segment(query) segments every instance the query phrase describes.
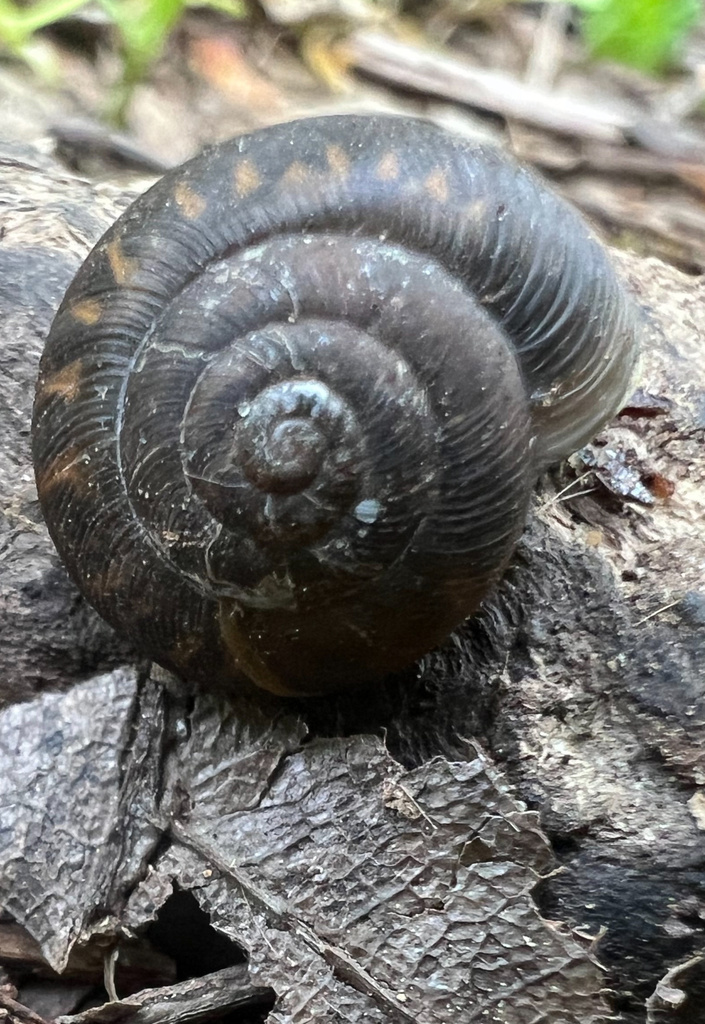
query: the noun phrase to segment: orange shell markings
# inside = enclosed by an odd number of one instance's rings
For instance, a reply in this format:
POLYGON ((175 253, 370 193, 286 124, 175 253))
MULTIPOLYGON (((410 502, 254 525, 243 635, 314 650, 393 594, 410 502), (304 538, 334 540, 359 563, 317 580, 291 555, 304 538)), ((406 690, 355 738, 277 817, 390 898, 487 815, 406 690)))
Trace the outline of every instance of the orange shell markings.
POLYGON ((328 165, 332 173, 340 179, 345 179, 349 173, 350 163, 349 157, 341 147, 330 143, 326 148, 326 153, 328 165))
POLYGON ((92 326, 96 324, 100 321, 103 311, 101 303, 96 299, 87 298, 89 299, 81 299, 71 304, 70 308, 70 312, 74 319, 87 326, 92 326))
POLYGON ((46 494, 56 488, 66 488, 81 496, 89 493, 93 485, 92 474, 90 463, 82 449, 72 447, 67 449, 46 465, 37 467, 37 482, 38 492, 46 494))
POLYGON ((237 163, 234 170, 234 179, 235 191, 240 198, 245 198, 261 186, 261 177, 256 165, 251 161, 246 159, 237 163))
POLYGON ((105 250, 115 282, 118 286, 129 286, 132 282, 137 270, 138 265, 138 261, 133 257, 126 256, 123 250, 121 240, 118 238, 106 244, 105 250))
POLYGON ((380 160, 376 169, 376 175, 379 180, 386 181, 396 180, 399 174, 399 163, 397 155, 392 151, 388 151, 380 160))
POLYGON ((80 391, 80 386, 83 376, 83 364, 81 359, 76 359, 71 362, 50 376, 40 380, 39 390, 42 400, 57 396, 67 402, 72 402, 77 398, 80 391))
POLYGON ((427 194, 433 199, 439 202, 445 202, 448 200, 449 192, 448 184, 446 175, 442 169, 438 168, 429 174, 425 180, 424 185, 427 194))
POLYGON ((289 166, 282 176, 282 183, 289 185, 303 185, 311 182, 314 176, 312 169, 299 161, 294 161, 289 166))
POLYGON ((197 192, 184 182, 178 182, 174 189, 174 198, 181 212, 186 219, 191 220, 195 220, 203 213, 207 206, 207 200, 197 192))

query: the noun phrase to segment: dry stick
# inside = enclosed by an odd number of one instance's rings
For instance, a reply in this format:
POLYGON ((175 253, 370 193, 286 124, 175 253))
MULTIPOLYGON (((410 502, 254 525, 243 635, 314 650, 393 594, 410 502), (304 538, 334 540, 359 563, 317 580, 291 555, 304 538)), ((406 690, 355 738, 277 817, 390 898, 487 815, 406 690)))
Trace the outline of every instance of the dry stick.
POLYGON ((701 203, 677 193, 657 195, 651 203, 632 188, 626 187, 616 189, 613 183, 605 184, 589 178, 577 178, 564 184, 563 194, 583 211, 601 221, 642 233, 647 231, 668 244, 678 244, 682 256, 701 268, 705 267, 705 216, 701 203))
MULTIPOLYGON (((133 1024, 195 1024, 220 1018, 243 1008, 260 1007, 274 995, 269 987, 253 985, 249 980, 247 964, 241 963, 207 975, 163 987, 146 989, 131 995, 125 1000, 90 1008, 75 1015, 61 1015, 53 1024, 115 1024, 128 1020, 133 1024)), ((41 1022, 29 1020, 20 1024, 41 1024, 41 1022)))
POLYGON ((658 608, 640 619, 633 624, 635 628, 641 625, 665 611, 676 606, 681 603, 681 597, 675 600, 658 608))
POLYGON ((578 102, 498 73, 472 67, 466 62, 433 50, 402 42, 380 32, 361 30, 350 35, 345 44, 348 58, 358 70, 398 86, 457 101, 557 133, 579 136, 603 142, 623 142, 625 133, 638 121, 637 112, 578 102))
POLYGON ((104 986, 111 1002, 119 1002, 119 997, 116 990, 115 977, 115 971, 119 955, 119 947, 115 946, 104 956, 104 986))
MULTIPOLYGON (((692 184, 694 175, 699 174, 695 185, 702 187, 699 163, 688 155, 705 153, 705 136, 691 129, 687 132, 678 122, 657 123, 634 105, 606 106, 577 101, 495 71, 472 67, 468 62, 439 51, 403 42, 376 31, 360 30, 346 39, 347 58, 357 69, 391 85, 426 93, 500 115, 509 122, 516 121, 551 132, 612 145, 612 152, 605 148, 599 151, 608 171, 613 169, 648 175, 673 175, 692 184), (644 148, 638 155, 624 145, 629 138, 636 141, 644 148)), ((590 155, 583 155, 584 166, 590 167, 590 155)))
POLYGON ((29 1008, 18 1002, 0 990, 0 1015, 4 1018, 17 1024, 51 1024, 50 1019, 44 1018, 39 1015, 29 1008))
MULTIPOLYGON (((588 469, 566 485, 558 492, 546 501, 540 506, 539 511, 543 511, 561 500, 569 500, 578 495, 566 493, 579 484, 588 477, 594 474, 593 469, 588 469), (567 497, 563 498, 564 494, 567 497)), ((590 488, 589 490, 577 492, 580 494, 589 493, 596 488, 590 488)))
POLYGON ((568 501, 581 496, 594 493, 597 489, 595 486, 590 488, 586 489, 566 495, 562 498, 557 498, 556 501, 568 501))
POLYGON ((565 46, 565 35, 571 11, 568 3, 552 3, 545 6, 534 37, 534 42, 526 72, 526 83, 534 87, 549 89, 553 86, 563 61, 565 46))

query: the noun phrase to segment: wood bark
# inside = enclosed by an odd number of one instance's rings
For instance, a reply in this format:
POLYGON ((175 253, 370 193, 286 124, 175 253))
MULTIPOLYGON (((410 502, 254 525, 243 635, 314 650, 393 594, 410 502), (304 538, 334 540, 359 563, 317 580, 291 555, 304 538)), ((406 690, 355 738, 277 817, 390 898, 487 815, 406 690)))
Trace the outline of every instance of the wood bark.
MULTIPOLYGON (((101 935, 117 945, 144 934, 174 892, 191 891, 216 928, 248 952, 253 1001, 274 990, 273 1020, 439 1020, 520 1022, 539 1019, 559 1021, 705 1022, 705 359, 699 326, 705 307, 704 285, 656 261, 614 254, 649 323, 636 395, 590 448, 542 480, 523 539, 509 572, 482 612, 412 670, 372 693, 304 703, 223 701, 154 672, 86 606, 56 560, 37 506, 29 450, 32 393, 41 347, 59 300, 84 255, 131 197, 71 178, 31 150, 0 153, 0 688, 6 709, 0 714, 0 903, 39 944, 48 971, 65 969, 72 954, 101 935), (498 973, 457 1004, 430 1003, 430 944, 400 991, 400 955, 437 925, 446 944, 434 970, 454 973, 447 960, 460 940, 449 932, 453 920, 462 922, 464 958, 498 973), (363 852, 343 878, 343 857, 324 859, 343 835, 363 852), (485 937, 507 942, 503 963, 485 937), (435 881, 421 885, 424 863, 435 881), (404 850, 389 868, 390 849, 404 850)), ((161 1019, 159 995, 93 1016, 161 1019)), ((199 1019, 219 1014, 207 1001, 193 1005, 199 1019)), ((181 987, 178 1014, 188 1016, 189 987, 181 987)))

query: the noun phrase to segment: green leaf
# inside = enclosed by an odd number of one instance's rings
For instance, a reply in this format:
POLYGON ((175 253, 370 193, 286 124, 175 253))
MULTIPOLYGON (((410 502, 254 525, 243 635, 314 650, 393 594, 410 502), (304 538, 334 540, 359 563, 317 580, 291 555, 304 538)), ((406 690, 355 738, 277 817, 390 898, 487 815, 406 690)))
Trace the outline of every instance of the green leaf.
POLYGON ((30 39, 34 32, 71 14, 86 4, 87 0, 44 0, 23 6, 9 0, 0 0, 0 41, 14 50, 19 50, 30 39))
MULTIPOLYGON (((600 9, 606 6, 609 0, 573 0, 572 6, 573 6, 585 11, 600 9)), ((545 2, 564 3, 566 0, 545 0, 545 2)))
POLYGON ((248 11, 246 0, 187 0, 187 6, 195 8, 208 8, 229 16, 236 19, 241 19, 245 17, 248 11))
POLYGON ((121 37, 125 66, 125 75, 127 79, 134 80, 141 76, 151 62, 159 56, 170 32, 182 14, 185 4, 184 0, 99 0, 101 5, 114 23, 121 37))
POLYGON ((671 63, 680 45, 701 16, 702 8, 700 0, 576 0, 577 5, 585 9, 584 34, 587 45, 594 56, 609 58, 651 73, 662 71, 671 63))

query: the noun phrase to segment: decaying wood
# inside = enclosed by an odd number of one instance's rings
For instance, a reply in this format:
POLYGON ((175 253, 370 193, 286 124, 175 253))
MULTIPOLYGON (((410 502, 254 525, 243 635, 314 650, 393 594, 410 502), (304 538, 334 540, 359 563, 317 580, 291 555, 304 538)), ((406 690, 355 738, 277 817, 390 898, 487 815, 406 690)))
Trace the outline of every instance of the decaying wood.
MULTIPOLYGON (((6 706, 0 715, 0 904, 36 939, 47 962, 61 971, 72 952, 97 936, 115 946, 143 936, 177 893, 190 892, 217 931, 249 954, 248 976, 232 968, 247 994, 275 990, 271 1021, 382 1021, 600 1024, 614 1018, 633 1024, 703 1020, 705 797, 705 530, 705 368, 699 324, 705 304, 704 285, 654 261, 617 257, 650 322, 637 397, 598 440, 651 496, 651 503, 624 496, 579 456, 543 481, 513 567, 482 613, 415 669, 373 693, 299 703, 215 699, 135 664, 129 650, 85 607, 58 564, 38 514, 29 459, 29 420, 38 356, 54 310, 82 256, 126 200, 65 176, 30 153, 12 153, 0 166, 0 313, 4 349, 0 367, 0 669, 6 706)), ((197 984, 178 992, 186 1016, 210 1017, 220 1010, 196 1003, 197 984)), ((101 1013, 141 1020, 147 1004, 131 997, 101 1013)), ((155 1006, 174 986, 155 990, 155 1006)))
MULTIPOLYGON (((148 942, 136 941, 121 947, 119 960, 121 989, 131 993, 140 989, 147 983, 166 985, 174 982, 176 978, 175 965, 171 959, 155 950, 148 942)), ((57 982, 59 978, 42 953, 40 945, 28 932, 17 924, 6 922, 0 925, 0 959, 6 969, 30 971, 33 978, 57 982)), ((78 985, 90 984, 104 969, 104 953, 99 946, 74 946, 63 977, 78 985)))
POLYGON ((244 1007, 252 1008, 269 1002, 271 994, 269 989, 256 987, 249 983, 246 964, 241 964, 219 971, 215 971, 205 977, 192 979, 164 988, 152 988, 134 994, 125 1000, 111 1002, 74 1015, 56 1017, 56 1024, 114 1024, 123 1020, 136 1024, 197 1024, 201 1021, 216 1019, 244 1007))
POLYGON ((7 995, 0 991, 0 1015, 10 1024, 48 1024, 43 1018, 7 995))

